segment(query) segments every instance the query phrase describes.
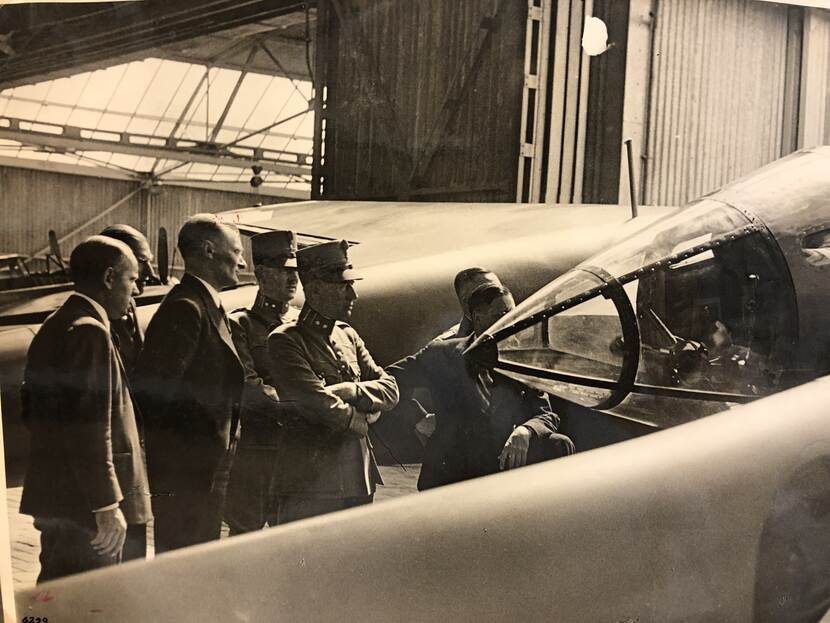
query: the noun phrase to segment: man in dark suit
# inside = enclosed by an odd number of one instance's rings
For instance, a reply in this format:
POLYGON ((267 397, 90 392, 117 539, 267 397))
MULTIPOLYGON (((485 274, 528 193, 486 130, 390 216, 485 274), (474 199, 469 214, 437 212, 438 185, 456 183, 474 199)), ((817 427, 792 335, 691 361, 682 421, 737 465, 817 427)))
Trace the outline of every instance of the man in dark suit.
POLYGON ((138 265, 126 244, 96 235, 79 244, 71 253, 70 266, 76 292, 44 322, 29 348, 23 386, 24 419, 31 433, 30 457, 21 501, 21 512, 35 517, 35 526, 41 533, 40 582, 120 562, 127 524, 145 524, 151 517, 146 468, 125 371, 110 336, 109 321, 125 314, 138 276, 138 265))
MULTIPOLYGON (((135 298, 131 297, 129 306, 125 315, 110 322, 110 330, 114 344, 118 350, 128 376, 132 376, 143 342, 143 332, 138 322, 135 298)), ((121 241, 130 248, 138 263, 138 278, 135 283, 138 296, 143 293, 147 280, 155 275, 152 265, 153 255, 146 237, 140 231, 126 224, 114 224, 105 228, 100 235, 121 241)), ((122 554, 123 561, 145 558, 147 545, 147 526, 143 524, 128 525, 127 535, 122 554)), ((136 410, 136 420, 143 445, 144 439, 143 423, 140 413, 136 410)))
POLYGON ((493 271, 480 267, 471 267, 459 271, 455 277, 453 283, 461 312, 461 317, 458 324, 446 330, 436 339, 445 339, 469 336, 473 331, 473 325, 469 305, 469 298, 472 292, 485 285, 502 285, 498 276, 493 271))
POLYGON ((479 367, 464 358, 463 353, 474 339, 514 306, 512 295, 504 286, 484 283, 468 297, 473 333, 466 337, 435 340, 417 353, 391 366, 388 370, 397 380, 403 397, 407 397, 416 387, 428 387, 434 401, 436 425, 426 444, 418 488, 422 490, 522 466, 529 462, 573 453, 573 444, 569 438, 557 432, 559 418, 551 409, 546 395, 499 374, 479 367))
POLYGON ((238 271, 245 268, 241 239, 235 226, 220 222, 213 214, 196 214, 183 225, 178 235, 178 247, 185 264, 185 272, 180 283, 167 294, 149 325, 135 374, 138 399, 146 425, 148 466, 155 513, 155 550, 159 553, 219 538, 223 503, 238 422, 238 409, 245 373, 233 343, 227 317, 217 292, 238 282, 238 271))
POLYGON ((268 344, 274 382, 281 398, 295 403, 299 417, 281 428, 273 485, 278 494, 278 524, 372 502, 377 484, 382 482, 368 438, 369 427, 381 414, 397 405, 398 390, 395 380, 376 364, 359 335, 346 321, 350 318, 355 299, 354 280, 358 278, 348 259, 346 241, 334 241, 303 248, 297 255, 300 276, 306 299, 296 324, 282 324, 271 333, 268 344))
POLYGON ((228 489, 224 517, 232 535, 261 529, 267 524, 272 526, 277 524, 277 505, 272 489, 272 478, 279 447, 279 429, 294 412, 290 405, 280 400, 274 386, 268 350, 268 335, 285 321, 296 320, 296 309, 289 307, 289 302, 295 295, 298 282, 296 253, 297 249, 296 238, 292 231, 272 231, 253 236, 251 240, 252 258, 259 289, 252 308, 234 310, 230 316, 233 339, 246 373, 240 416, 241 434, 234 458, 228 489))

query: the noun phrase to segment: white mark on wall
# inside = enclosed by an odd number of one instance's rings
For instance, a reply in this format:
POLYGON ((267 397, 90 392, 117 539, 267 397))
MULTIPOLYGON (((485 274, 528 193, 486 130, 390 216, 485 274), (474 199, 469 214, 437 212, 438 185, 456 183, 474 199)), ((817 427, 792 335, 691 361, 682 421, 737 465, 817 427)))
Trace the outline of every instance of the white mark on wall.
POLYGON ((590 56, 596 56, 605 52, 608 48, 608 33, 606 25, 601 19, 594 17, 586 17, 582 40, 582 47, 586 54, 590 56))

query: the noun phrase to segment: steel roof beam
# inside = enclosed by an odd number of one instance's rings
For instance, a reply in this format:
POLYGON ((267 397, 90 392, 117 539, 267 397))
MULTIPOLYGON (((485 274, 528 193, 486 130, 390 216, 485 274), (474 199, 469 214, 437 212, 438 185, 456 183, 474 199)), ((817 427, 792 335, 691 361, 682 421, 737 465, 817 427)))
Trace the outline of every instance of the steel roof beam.
POLYGON ((94 131, 79 128, 0 117, 0 139, 17 141, 26 145, 44 146, 67 151, 100 151, 132 155, 240 168, 247 168, 257 164, 265 170, 288 175, 310 175, 311 167, 306 154, 272 151, 235 145, 210 147, 188 139, 171 139, 167 137, 156 137, 119 132, 94 131), (57 133, 21 128, 21 122, 54 128, 57 133))
POLYGON ((8 43, 14 54, 0 54, 0 87, 18 84, 32 77, 93 62, 98 62, 250 23, 269 19, 302 9, 303 3, 290 0, 215 0, 195 4, 190 0, 147 0, 139 3, 128 3, 74 19, 42 24, 33 24, 26 30, 12 32, 8 43))

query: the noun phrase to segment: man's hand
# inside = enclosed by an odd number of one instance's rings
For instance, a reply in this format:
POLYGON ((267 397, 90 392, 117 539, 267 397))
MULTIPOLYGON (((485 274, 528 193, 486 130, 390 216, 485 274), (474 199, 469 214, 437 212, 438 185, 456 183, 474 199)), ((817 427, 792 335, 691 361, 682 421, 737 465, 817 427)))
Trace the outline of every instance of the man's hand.
POLYGON ((435 413, 425 413, 427 414, 415 424, 415 432, 422 444, 422 445, 426 445, 426 441, 434 434, 437 424, 437 419, 435 413))
POLYGON ((357 385, 353 382, 342 382, 326 386, 326 390, 333 394, 345 402, 351 404, 355 402, 357 398, 357 385))
POLYGON ((123 514, 119 507, 114 509, 94 512, 97 526, 97 533, 91 544, 98 554, 102 556, 114 557, 122 550, 126 537, 126 531, 127 525, 123 514))
POLYGON ((368 424, 366 414, 359 411, 355 410, 350 422, 347 430, 359 437, 368 437, 368 424))
POLYGON ((505 444, 503 449, 499 457, 499 466, 501 470, 509 469, 526 465, 527 459, 527 454, 532 433, 530 429, 524 426, 518 426, 513 431, 505 444))

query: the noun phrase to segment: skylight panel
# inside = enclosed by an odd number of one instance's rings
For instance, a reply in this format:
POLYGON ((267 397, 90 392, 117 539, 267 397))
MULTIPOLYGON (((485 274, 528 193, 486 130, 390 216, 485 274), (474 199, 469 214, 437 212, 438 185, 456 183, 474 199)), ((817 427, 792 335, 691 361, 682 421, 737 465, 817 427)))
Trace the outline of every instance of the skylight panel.
POLYGON ((96 71, 91 74, 87 87, 73 104, 82 107, 100 109, 105 108, 118 87, 120 79, 125 70, 123 66, 113 67, 96 71))
POLYGON ((43 98, 54 102, 71 105, 76 105, 90 78, 90 71, 73 76, 54 80, 50 91, 43 98))
POLYGON ((38 108, 35 120, 39 122, 53 124, 62 125, 66 124, 71 112, 71 108, 64 106, 45 105, 38 108))

